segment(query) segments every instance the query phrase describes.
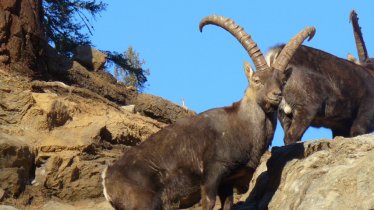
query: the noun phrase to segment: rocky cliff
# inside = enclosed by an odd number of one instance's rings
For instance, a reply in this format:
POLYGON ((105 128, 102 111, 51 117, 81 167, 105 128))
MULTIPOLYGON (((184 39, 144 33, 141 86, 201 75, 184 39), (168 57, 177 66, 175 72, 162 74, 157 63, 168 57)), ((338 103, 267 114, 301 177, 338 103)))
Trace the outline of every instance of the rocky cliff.
MULTIPOLYGON (((178 106, 159 97, 145 94, 137 94, 132 100, 132 106, 121 106, 104 95, 96 93, 88 88, 73 86, 60 82, 48 82, 34 80, 0 69, 0 203, 4 209, 112 209, 103 198, 100 175, 105 165, 116 159, 130 147, 144 141, 147 137, 180 118, 193 115, 193 112, 189 112, 178 106)), ((237 195, 235 209, 374 209, 374 135, 365 135, 350 139, 338 138, 331 140, 320 140, 303 142, 283 147, 275 147, 265 154, 250 184, 250 191, 244 195, 237 195)), ((85 72, 85 74, 92 76, 95 72, 85 72)))
POLYGON ((65 203, 78 202, 87 199, 91 201, 97 199, 102 199, 101 172, 106 165, 116 159, 129 147, 134 146, 176 119, 195 114, 159 97, 143 94, 138 94, 133 100, 136 104, 125 106, 120 106, 104 97, 86 88, 67 85, 61 82, 52 82, 38 81, 12 73, 0 68, 0 203, 22 209, 27 208, 39 208, 52 200, 61 200, 65 203), (146 101, 156 101, 147 105, 146 101), (147 117, 147 114, 154 116, 153 118, 147 117))

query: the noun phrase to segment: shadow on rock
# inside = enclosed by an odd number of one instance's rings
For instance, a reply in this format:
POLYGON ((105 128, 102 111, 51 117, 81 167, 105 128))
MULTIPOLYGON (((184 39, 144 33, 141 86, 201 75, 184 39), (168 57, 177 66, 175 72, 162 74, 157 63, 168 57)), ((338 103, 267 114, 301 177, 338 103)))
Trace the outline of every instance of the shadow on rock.
POLYGON ((281 147, 273 147, 271 151, 271 157, 266 161, 267 170, 262 172, 257 178, 253 187, 249 195, 244 203, 238 205, 233 209, 237 210, 252 209, 267 210, 269 204, 280 185, 283 170, 287 163, 295 159, 300 159, 304 158, 304 143, 297 143, 281 147))

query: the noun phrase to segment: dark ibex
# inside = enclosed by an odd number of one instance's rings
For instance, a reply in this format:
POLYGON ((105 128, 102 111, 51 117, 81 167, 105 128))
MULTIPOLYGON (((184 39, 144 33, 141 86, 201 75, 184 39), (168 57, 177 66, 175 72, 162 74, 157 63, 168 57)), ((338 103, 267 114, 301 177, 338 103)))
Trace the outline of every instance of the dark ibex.
POLYGON ((191 118, 182 119, 171 125, 161 130, 139 145, 131 148, 117 161, 103 172, 103 184, 105 198, 117 209, 162 209, 187 208, 198 202, 201 197, 203 209, 213 209, 218 194, 224 209, 230 209, 233 204, 233 188, 243 193, 248 189, 248 183, 262 155, 271 143, 276 126, 277 109, 281 99, 282 88, 290 72, 284 70, 297 47, 298 47, 308 35, 310 40, 316 30, 312 27, 307 28, 292 39, 282 52, 277 62, 270 67, 266 63, 265 59, 257 45, 245 31, 231 20, 220 16, 209 16, 200 21, 200 32, 205 25, 211 24, 219 26, 230 32, 244 47, 253 61, 257 69, 256 74, 247 62, 245 66, 245 72, 250 84, 246 90, 243 99, 228 107, 211 109, 191 118))
MULTIPOLYGON (((300 46, 296 51, 287 68, 292 68, 292 74, 284 88, 282 101, 279 107, 279 119, 284 130, 284 141, 286 145, 300 140, 306 130, 310 126, 331 128, 334 137, 341 136, 348 137, 368 133, 374 130, 374 77, 370 76, 371 70, 365 67, 335 56, 320 50, 305 46, 300 46)), ((284 46, 277 46, 270 49, 266 56, 267 62, 271 65, 277 58, 284 46)))
POLYGON ((374 77, 374 58, 369 58, 365 43, 363 37, 361 29, 358 22, 358 18, 357 14, 355 10, 352 10, 350 14, 350 21, 352 24, 353 32, 355 40, 357 51, 359 57, 359 61, 358 61, 350 54, 348 54, 348 60, 349 60, 359 65, 361 65, 371 70, 371 73, 374 77))

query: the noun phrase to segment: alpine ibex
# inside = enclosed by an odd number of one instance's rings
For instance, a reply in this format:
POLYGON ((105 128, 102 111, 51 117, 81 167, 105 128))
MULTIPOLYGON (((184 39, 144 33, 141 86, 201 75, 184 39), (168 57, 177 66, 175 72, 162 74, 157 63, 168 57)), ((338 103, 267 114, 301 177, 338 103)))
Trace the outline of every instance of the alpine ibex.
POLYGON ((228 18, 213 15, 205 18, 200 22, 200 32, 205 25, 212 24, 223 28, 231 33, 244 47, 253 61, 257 69, 255 73, 249 64, 245 62, 245 71, 249 84, 242 99, 231 106, 208 110, 190 118, 182 119, 156 133, 140 144, 131 148, 117 161, 103 172, 103 182, 105 198, 117 209, 163 209, 186 208, 202 200, 202 209, 213 209, 218 194, 224 209, 230 209, 233 204, 233 188, 244 194, 247 189, 248 183, 262 155, 271 143, 276 126, 277 109, 281 100, 282 88, 290 73, 284 70, 292 55, 305 38, 313 36, 315 31, 313 27, 307 28, 294 37, 285 47, 276 63, 271 66, 267 65, 265 59, 257 45, 243 29, 228 18))
MULTIPOLYGON (((370 76, 371 70, 367 68, 344 59, 339 58, 326 52, 306 46, 300 46, 296 51, 289 63, 287 68, 292 68, 293 72, 284 88, 282 101, 279 107, 279 119, 284 130, 284 141, 286 145, 300 140, 306 130, 309 126, 330 128, 334 137, 339 136, 349 137, 372 132, 374 128, 374 77, 370 76)), ((276 61, 279 54, 282 50, 284 45, 271 48, 267 53, 266 58, 269 65, 276 61)))

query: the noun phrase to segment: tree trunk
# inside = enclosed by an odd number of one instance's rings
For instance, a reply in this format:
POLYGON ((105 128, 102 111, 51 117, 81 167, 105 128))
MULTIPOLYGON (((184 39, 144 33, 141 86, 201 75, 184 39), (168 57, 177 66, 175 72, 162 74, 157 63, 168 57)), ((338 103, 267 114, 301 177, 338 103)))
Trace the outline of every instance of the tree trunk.
POLYGON ((44 57, 45 48, 47 43, 43 32, 42 19, 43 18, 42 11, 42 0, 0 0, 0 65, 6 66, 15 71, 32 76, 45 70, 44 57))

